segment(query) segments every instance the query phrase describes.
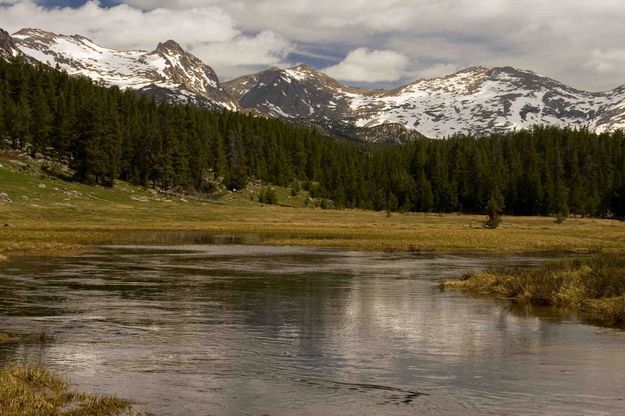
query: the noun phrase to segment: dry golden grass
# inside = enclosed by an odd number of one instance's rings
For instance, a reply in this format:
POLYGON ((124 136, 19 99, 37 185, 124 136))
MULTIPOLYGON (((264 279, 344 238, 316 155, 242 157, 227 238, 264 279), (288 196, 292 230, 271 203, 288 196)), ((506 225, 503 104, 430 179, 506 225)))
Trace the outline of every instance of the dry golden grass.
POLYGON ((11 212, 0 206, 0 211, 11 218, 12 227, 0 229, 0 253, 60 254, 78 251, 86 245, 109 243, 167 243, 166 232, 196 232, 246 234, 258 235, 266 244, 318 246, 375 251, 483 251, 496 253, 554 251, 591 252, 619 251, 625 248, 625 224, 612 220, 571 219, 564 224, 555 224, 552 218, 536 218, 506 217, 501 227, 495 230, 483 229, 481 216, 436 215, 432 214, 396 214, 389 218, 383 213, 354 210, 331 211, 327 210, 265 206, 246 207, 223 204, 200 205, 196 203, 169 205, 166 210, 158 206, 131 209, 115 204, 89 209, 79 207, 59 209, 54 207, 25 209, 11 212))
POLYGON ((140 415, 134 411, 128 402, 112 397, 98 397, 71 391, 69 383, 36 365, 11 365, 0 370, 0 414, 4 416, 103 416, 140 415))

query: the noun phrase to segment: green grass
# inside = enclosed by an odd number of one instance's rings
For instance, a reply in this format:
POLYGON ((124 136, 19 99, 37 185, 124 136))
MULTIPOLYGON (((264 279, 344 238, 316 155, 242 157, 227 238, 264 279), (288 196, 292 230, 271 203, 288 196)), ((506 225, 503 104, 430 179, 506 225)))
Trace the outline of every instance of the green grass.
POLYGON ((604 255, 583 258, 567 259, 550 262, 543 266, 535 269, 515 268, 500 268, 466 276, 460 280, 445 282, 442 286, 446 289, 458 289, 475 294, 510 299, 523 304, 569 308, 585 313, 590 320, 603 325, 619 327, 625 327, 625 255, 620 254, 604 255))
POLYGON ((0 255, 25 254, 52 255, 74 252, 90 245, 108 243, 167 243, 163 231, 249 234, 258 235, 267 244, 316 246, 375 251, 480 251, 494 253, 556 251, 585 252, 617 252, 625 249, 625 223, 613 220, 571 218, 563 224, 556 224, 552 217, 505 217, 501 226, 495 230, 483 229, 484 216, 448 214, 444 215, 408 213, 388 215, 383 212, 345 209, 338 210, 302 207, 309 198, 304 191, 291 198, 288 188, 277 188, 278 205, 264 205, 254 201, 261 186, 253 184, 240 193, 221 192, 217 200, 211 202, 159 194, 154 191, 120 182, 113 188, 87 186, 42 175, 38 163, 5 156, 0 158, 0 191, 8 194, 13 202, 0 205, 0 255))
POLYGON ((140 413, 134 412, 130 404, 123 400, 112 397, 98 397, 87 394, 73 392, 68 382, 36 365, 12 365, 0 369, 0 414, 4 416, 103 416, 140 415, 140 413))

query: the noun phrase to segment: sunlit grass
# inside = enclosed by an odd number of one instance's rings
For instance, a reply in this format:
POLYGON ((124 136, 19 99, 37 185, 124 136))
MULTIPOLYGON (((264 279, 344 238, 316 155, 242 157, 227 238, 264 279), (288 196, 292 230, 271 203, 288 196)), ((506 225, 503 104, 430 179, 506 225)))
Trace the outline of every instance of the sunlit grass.
POLYGON ((68 382, 36 365, 25 365, 17 364, 0 369, 0 414, 4 416, 103 416, 140 415, 133 411, 131 405, 126 401, 112 397, 98 397, 87 394, 73 392, 68 382))

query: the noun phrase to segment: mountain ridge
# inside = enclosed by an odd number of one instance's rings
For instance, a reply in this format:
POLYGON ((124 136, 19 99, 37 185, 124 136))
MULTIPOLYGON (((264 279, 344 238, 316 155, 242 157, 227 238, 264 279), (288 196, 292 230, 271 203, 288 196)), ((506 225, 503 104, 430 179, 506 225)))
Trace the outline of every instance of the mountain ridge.
POLYGON ((221 83, 213 69, 172 40, 159 43, 153 51, 120 51, 102 47, 82 35, 60 35, 38 29, 21 29, 10 37, 7 32, 0 32, 0 54, 6 57, 20 55, 53 66, 58 65, 72 75, 83 75, 106 84, 132 89, 155 98, 216 109, 223 109, 279 118, 291 122, 317 126, 335 135, 378 143, 409 141, 422 136, 437 138, 460 134, 479 135, 512 131, 531 127, 538 124, 587 129, 600 133, 625 128, 625 85, 604 92, 585 92, 531 71, 506 66, 490 68, 475 66, 438 78, 422 79, 388 90, 349 87, 308 65, 303 64, 288 68, 271 68, 221 83))
POLYGON ((58 66, 72 75, 83 75, 111 86, 129 88, 156 98, 214 108, 224 108, 236 110, 237 105, 222 88, 215 71, 198 58, 185 51, 179 44, 172 40, 157 44, 156 50, 150 51, 134 50, 122 51, 101 47, 86 37, 79 35, 60 35, 38 29, 26 28, 11 35, 23 54, 42 63, 52 66, 58 66))

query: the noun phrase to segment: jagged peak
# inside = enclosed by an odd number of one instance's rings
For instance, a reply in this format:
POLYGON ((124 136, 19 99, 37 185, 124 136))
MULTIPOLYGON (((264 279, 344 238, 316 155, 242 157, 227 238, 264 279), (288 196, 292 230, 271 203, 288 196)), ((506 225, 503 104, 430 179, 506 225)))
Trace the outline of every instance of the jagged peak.
POLYGON ((307 64, 299 64, 289 68, 282 69, 281 72, 290 78, 301 81, 308 79, 314 80, 322 82, 336 84, 335 86, 341 85, 340 83, 326 74, 307 64))
POLYGON ((40 34, 55 35, 54 33, 42 30, 43 29, 34 28, 26 27, 28 28, 23 28, 18 31, 13 33, 13 36, 23 36, 35 34, 40 34))
POLYGON ((157 45, 156 52, 163 52, 161 53, 169 52, 173 51, 180 54, 185 54, 186 52, 182 47, 180 44, 175 41, 170 39, 164 42, 162 42, 157 45))
POLYGON ((471 66, 455 72, 455 74, 470 73, 481 73, 489 71, 493 69, 485 66, 476 65, 478 66, 471 66))
POLYGON ((316 72, 320 72, 308 64, 299 64, 290 68, 289 69, 300 71, 316 72))
POLYGON ((491 73, 499 73, 497 72, 517 75, 518 74, 528 75, 539 76, 538 74, 533 71, 526 69, 519 68, 511 66, 502 66, 500 67, 495 67, 490 70, 491 73))

